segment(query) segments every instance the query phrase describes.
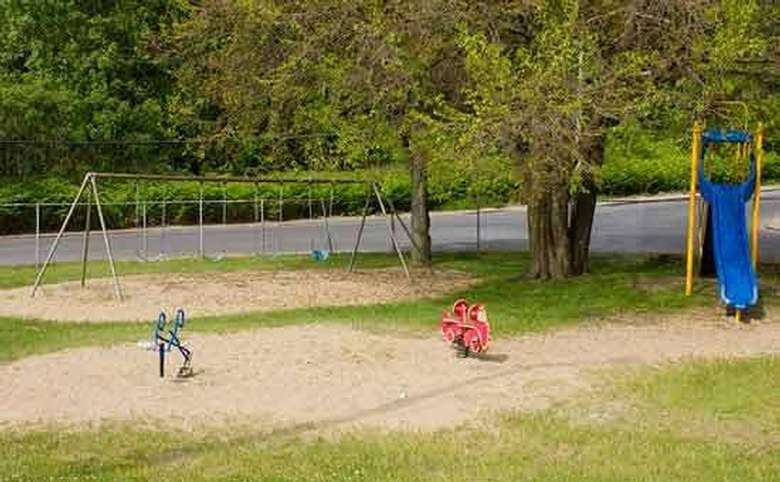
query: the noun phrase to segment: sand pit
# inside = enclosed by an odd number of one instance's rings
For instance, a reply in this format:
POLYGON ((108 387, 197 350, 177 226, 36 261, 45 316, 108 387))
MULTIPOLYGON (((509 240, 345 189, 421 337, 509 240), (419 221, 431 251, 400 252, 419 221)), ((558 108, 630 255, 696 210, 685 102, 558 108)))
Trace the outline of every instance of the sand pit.
POLYGON ((412 282, 408 281, 399 270, 381 270, 350 273, 343 271, 312 270, 308 271, 242 271, 223 273, 140 275, 123 277, 122 284, 125 300, 120 303, 114 300, 110 279, 90 280, 86 289, 81 289, 79 282, 69 282, 43 286, 37 297, 31 300, 29 287, 0 291, 0 316, 11 316, 45 320, 91 322, 114 321, 147 321, 155 317, 160 308, 172 312, 177 306, 185 307, 190 315, 199 317, 224 314, 328 306, 370 304, 441 295, 471 285, 476 279, 459 272, 416 273, 412 282))
MULTIPOLYGON (((228 335, 193 335, 195 377, 184 381, 157 378, 155 354, 134 345, 77 349, 28 358, 0 367, 0 427, 24 427, 53 423, 84 427, 107 421, 183 429, 234 424, 295 430, 349 429, 358 426, 410 429, 433 429, 473 421, 493 411, 543 409, 558 401, 568 399, 591 386, 593 370, 622 366, 648 364, 689 357, 746 356, 780 352, 780 324, 769 323, 743 328, 731 325, 678 318, 674 320, 644 320, 637 324, 610 324, 507 339, 499 336, 486 359, 460 359, 432 333, 427 339, 373 334, 344 327, 328 326, 304 326, 264 329, 228 335)), ((172 359, 168 371, 172 372, 180 360, 172 359)))

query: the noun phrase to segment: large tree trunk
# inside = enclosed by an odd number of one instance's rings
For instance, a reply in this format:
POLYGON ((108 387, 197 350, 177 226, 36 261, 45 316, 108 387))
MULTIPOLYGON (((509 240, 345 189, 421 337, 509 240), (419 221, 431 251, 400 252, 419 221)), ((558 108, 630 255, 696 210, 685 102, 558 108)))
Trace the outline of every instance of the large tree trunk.
MULTIPOLYGON (((562 180, 551 185, 549 179, 529 169, 526 179, 526 185, 530 194, 527 200, 527 217, 531 257, 530 276, 542 279, 557 279, 580 275, 587 272, 590 242, 596 202, 595 185, 590 177, 584 180, 584 190, 573 196, 569 195, 568 185, 562 180)), ((604 147, 603 138, 597 136, 586 146, 583 153, 590 165, 599 165, 603 162, 604 147)))
POLYGON ((541 191, 528 199, 527 213, 529 233, 529 240, 532 259, 530 275, 534 277, 544 279, 569 277, 571 269, 571 254, 567 220, 568 216, 568 195, 566 190, 541 191))
POLYGON ((592 227, 596 203, 596 195, 594 191, 578 193, 573 200, 571 206, 571 212, 569 230, 569 238, 571 245, 571 266, 570 275, 575 276, 585 273, 588 269, 588 261, 592 227))
POLYGON ((427 179, 427 168, 424 154, 412 149, 411 156, 411 231, 413 242, 417 249, 412 249, 412 261, 416 264, 429 267, 432 261, 430 230, 430 220, 428 204, 427 179))

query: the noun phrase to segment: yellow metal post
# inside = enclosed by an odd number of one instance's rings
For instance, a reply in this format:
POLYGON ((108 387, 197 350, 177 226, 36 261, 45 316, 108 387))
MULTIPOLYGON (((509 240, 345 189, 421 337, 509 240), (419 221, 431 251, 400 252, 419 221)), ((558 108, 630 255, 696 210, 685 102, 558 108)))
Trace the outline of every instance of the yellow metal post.
POLYGON ((693 129, 692 140, 690 182, 690 188, 688 210, 688 224, 686 250, 686 279, 685 292, 686 296, 690 296, 693 290, 694 246, 694 236, 696 229, 696 201, 698 173, 698 167, 701 149, 701 135, 702 129, 700 123, 696 122, 693 129))
POLYGON ((759 239, 760 217, 760 205, 761 185, 762 169, 764 153, 763 147, 764 139, 764 129, 762 124, 759 125, 755 140, 756 160, 755 172, 756 178, 754 195, 753 200, 751 225, 752 231, 751 244, 752 262, 755 270, 758 270, 759 258, 759 239))

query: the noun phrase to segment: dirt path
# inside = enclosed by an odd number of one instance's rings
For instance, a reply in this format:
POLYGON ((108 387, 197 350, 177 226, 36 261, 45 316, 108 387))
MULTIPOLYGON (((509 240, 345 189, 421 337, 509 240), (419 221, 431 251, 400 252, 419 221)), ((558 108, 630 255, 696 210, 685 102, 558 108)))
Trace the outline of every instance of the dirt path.
MULTIPOLYGON (((722 322, 706 322, 715 311, 692 320, 690 316, 665 321, 643 318, 602 325, 513 338, 498 337, 486 359, 460 359, 433 334, 425 339, 372 334, 336 326, 303 326, 266 329, 228 335, 192 335, 197 376, 184 382, 157 379, 155 354, 135 346, 78 349, 29 358, 0 367, 0 427, 48 423, 68 423, 79 427, 99 421, 133 421, 149 424, 160 421, 178 429, 221 425, 225 423, 278 427, 312 426, 346 428, 366 425, 393 428, 432 429, 472 420, 492 410, 537 410, 566 399, 591 386, 593 370, 621 366, 655 363, 689 357, 739 357, 780 352, 780 323, 768 322, 742 328, 722 322)), ((179 359, 172 359, 168 370, 172 372, 179 359)))
POLYGON ((122 277, 122 287, 126 298, 121 304, 114 300, 110 279, 90 280, 87 289, 81 289, 79 282, 69 282, 43 286, 39 295, 31 300, 29 287, 0 291, 0 316, 14 316, 32 319, 91 322, 112 321, 148 321, 155 318, 161 308, 171 313, 178 306, 186 306, 189 312, 197 313, 201 316, 298 308, 369 304, 436 296, 466 287, 475 282, 474 278, 458 272, 439 272, 434 276, 423 272, 415 273, 413 282, 409 282, 399 270, 376 270, 350 273, 340 270, 306 271, 240 271, 224 273, 141 275, 122 277), (176 300, 177 306, 170 306, 171 300, 176 300))

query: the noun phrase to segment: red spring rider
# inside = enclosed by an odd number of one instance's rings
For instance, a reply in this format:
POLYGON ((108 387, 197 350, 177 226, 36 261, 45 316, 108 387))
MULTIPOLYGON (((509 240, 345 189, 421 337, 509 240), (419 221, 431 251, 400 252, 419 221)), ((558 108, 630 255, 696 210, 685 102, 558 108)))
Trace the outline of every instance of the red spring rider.
POLYGON ((487 350, 491 340, 490 335, 490 327, 484 305, 480 304, 469 305, 465 300, 459 299, 453 304, 452 313, 444 311, 440 323, 440 329, 444 340, 460 349, 463 356, 468 356, 470 352, 481 353, 487 350))

